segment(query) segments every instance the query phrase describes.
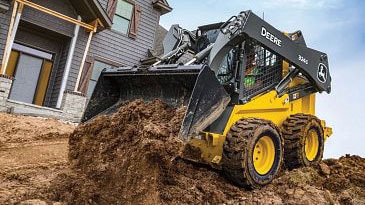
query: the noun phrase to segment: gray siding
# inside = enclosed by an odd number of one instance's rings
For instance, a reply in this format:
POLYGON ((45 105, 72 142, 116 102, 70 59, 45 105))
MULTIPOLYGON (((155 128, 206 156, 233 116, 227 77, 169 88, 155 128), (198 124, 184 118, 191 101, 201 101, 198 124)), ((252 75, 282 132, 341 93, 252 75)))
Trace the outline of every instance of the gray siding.
POLYGON ((51 95, 47 95, 49 101, 48 102, 47 106, 52 107, 56 107, 56 105, 59 93, 63 75, 64 70, 68 54, 68 52, 70 44, 70 40, 68 40, 63 46, 59 62, 58 69, 54 69, 52 73, 52 77, 51 80, 52 84, 49 85, 49 90, 53 91, 49 94, 51 95))
POLYGON ((107 11, 107 7, 108 3, 109 0, 99 0, 100 5, 102 6, 105 11, 107 11))
POLYGON ((118 32, 111 30, 106 30, 97 34, 94 39, 89 54, 93 56, 97 56, 111 60, 123 65, 132 65, 139 64, 140 60, 147 57, 147 49, 151 49, 154 45, 155 33, 159 20, 160 13, 153 8, 152 4, 152 0, 137 0, 136 4, 140 5, 142 10, 140 24, 138 30, 138 34, 136 39, 132 39, 118 32))
POLYGON ((86 43, 87 43, 88 33, 82 28, 81 27, 78 35, 77 42, 75 48, 70 71, 68 78, 68 81, 66 86, 66 90, 74 90, 79 71, 80 66, 84 51, 85 51, 86 43))
MULTIPOLYGON (((159 24, 160 12, 154 9, 152 4, 152 0, 136 0, 135 3, 141 6, 141 17, 138 29, 138 34, 136 39, 130 38, 124 34, 108 29, 94 35, 88 55, 95 57, 97 57, 115 62, 121 65, 133 65, 140 64, 140 60, 147 57, 147 50, 153 48, 157 25, 159 24)), ((79 42, 74 57, 74 61, 68 82, 67 89, 73 89, 75 85, 76 80, 80 64, 80 56, 79 52, 83 52, 85 47, 80 46, 86 42, 86 37, 83 36, 79 37, 79 42)), ((99 0, 100 4, 106 9, 108 0, 99 0)), ((83 35, 88 35, 84 32, 82 32, 83 35)))
MULTIPOLYGON (((111 61, 121 65, 135 65, 140 63, 140 60, 146 58, 148 49, 153 49, 156 29, 159 23, 160 12, 154 9, 152 3, 153 0, 135 0, 136 4, 141 5, 141 17, 138 29, 138 34, 136 39, 130 38, 124 34, 108 29, 95 34, 92 41, 88 55, 111 61)), ((22 22, 28 22, 53 31, 66 37, 58 52, 60 53, 57 57, 57 67, 54 67, 51 78, 51 83, 49 87, 52 91, 47 92, 47 104, 54 106, 57 100, 68 51, 69 41, 73 35, 74 25, 59 19, 30 8, 25 7, 22 18, 22 22)), ((66 89, 70 91, 74 89, 88 35, 84 28, 80 28, 78 39, 75 50, 66 89)), ((69 0, 46 1, 42 0, 31 1, 69 16, 76 18, 77 14, 75 10, 71 5, 69 0)), ((0 14, 0 60, 1 60, 5 46, 9 23, 12 11, 11 9, 4 14, 0 14)), ((106 11, 108 0, 98 0, 102 6, 106 11)))
POLYGON ((2 61, 5 48, 6 40, 7 38, 10 21, 12 9, 12 7, 5 13, 0 13, 0 49, 0 65, 2 61))
MULTIPOLYGON (((69 23, 57 18, 36 10, 25 6, 23 12, 22 17, 22 21, 26 21, 31 23, 48 29, 67 36, 73 36, 73 24, 69 23)), ((41 0, 33 0, 32 2, 36 3, 40 5, 54 10, 61 13, 72 17, 76 17, 77 13, 68 0, 47 1, 41 0)), ((12 11, 12 7, 5 13, 0 13, 0 60, 2 60, 3 55, 10 22, 12 11)))
MULTIPOLYGON (((25 5, 22 16, 22 20, 44 27, 48 29, 67 36, 73 36, 73 32, 74 24, 70 23, 58 18, 26 6, 25 5)), ((36 3, 47 8, 51 9, 68 16, 76 18, 77 14, 73 7, 71 5, 68 0, 44 1, 46 0, 33 0, 32 2, 36 3)))

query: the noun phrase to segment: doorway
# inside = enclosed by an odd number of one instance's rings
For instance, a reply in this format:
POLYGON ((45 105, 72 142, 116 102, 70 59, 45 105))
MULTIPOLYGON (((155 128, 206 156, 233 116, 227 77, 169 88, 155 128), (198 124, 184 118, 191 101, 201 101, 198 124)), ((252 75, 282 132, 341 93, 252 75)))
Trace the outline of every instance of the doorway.
POLYGON ((22 45, 18 44, 14 44, 9 61, 7 71, 8 71, 7 75, 15 77, 14 79, 9 98, 16 101, 43 106, 46 93, 52 68, 53 64, 52 60, 53 56, 52 54, 39 50, 22 45))

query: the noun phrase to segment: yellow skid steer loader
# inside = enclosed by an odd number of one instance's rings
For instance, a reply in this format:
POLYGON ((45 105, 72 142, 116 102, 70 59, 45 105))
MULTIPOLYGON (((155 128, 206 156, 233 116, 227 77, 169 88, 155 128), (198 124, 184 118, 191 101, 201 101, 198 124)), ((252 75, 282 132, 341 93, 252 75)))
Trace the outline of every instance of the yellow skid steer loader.
POLYGON ((165 54, 154 65, 146 67, 141 66, 106 69, 102 72, 84 115, 83 121, 87 121, 99 114, 113 113, 119 106, 134 99, 153 100, 157 98, 174 107, 186 106, 187 110, 178 136, 186 142, 184 157, 194 161, 204 163, 220 170, 233 182, 239 186, 255 188, 269 183, 277 174, 283 162, 286 168, 291 169, 302 166, 309 166, 322 160, 325 139, 332 134, 332 129, 326 126, 325 121, 318 119, 315 115, 315 93, 324 91, 330 94, 331 88, 331 78, 326 54, 307 47, 301 32, 283 33, 278 30, 250 11, 245 11, 236 16, 232 16, 227 22, 203 26, 193 32, 185 30, 176 25, 171 28, 164 41, 165 54), (196 54, 185 64, 179 63, 179 59, 189 50, 196 54))

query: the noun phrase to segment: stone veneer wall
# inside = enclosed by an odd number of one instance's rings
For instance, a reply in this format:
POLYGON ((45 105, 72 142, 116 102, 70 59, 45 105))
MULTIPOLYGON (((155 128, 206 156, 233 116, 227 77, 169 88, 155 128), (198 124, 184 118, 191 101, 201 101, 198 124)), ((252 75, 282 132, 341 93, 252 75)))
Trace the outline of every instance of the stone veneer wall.
POLYGON ((2 75, 0 75, 0 112, 7 112, 8 110, 7 104, 7 100, 9 96, 10 91, 13 79, 9 77, 2 75))
POLYGON ((61 110, 63 111, 64 116, 72 121, 77 121, 78 123, 81 119, 83 115, 85 108, 87 100, 86 96, 80 93, 76 93, 71 91, 65 91, 61 106, 61 110))
POLYGON ((80 122, 86 105, 87 100, 86 96, 82 94, 69 91, 65 91, 62 103, 61 109, 57 109, 30 104, 16 101, 9 99, 9 95, 13 80, 11 77, 0 75, 0 112, 6 112, 10 113, 27 115, 44 117, 55 118, 75 122, 80 122))

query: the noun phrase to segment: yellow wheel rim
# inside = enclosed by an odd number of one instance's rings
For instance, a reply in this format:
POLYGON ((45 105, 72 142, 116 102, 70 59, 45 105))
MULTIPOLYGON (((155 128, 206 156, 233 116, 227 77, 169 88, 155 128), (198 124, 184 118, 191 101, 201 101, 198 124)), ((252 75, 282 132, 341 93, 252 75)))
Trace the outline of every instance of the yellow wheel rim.
POLYGON ((316 157, 318 153, 319 143, 319 138, 317 133, 314 129, 310 129, 306 137, 305 144, 305 151, 306 157, 309 161, 313 161, 316 157))
POLYGON ((271 169, 273 165, 275 158, 275 147, 272 139, 268 136, 264 136, 259 139, 259 140, 255 145, 253 156, 254 167, 257 173, 261 175, 264 175, 268 173, 271 169))

